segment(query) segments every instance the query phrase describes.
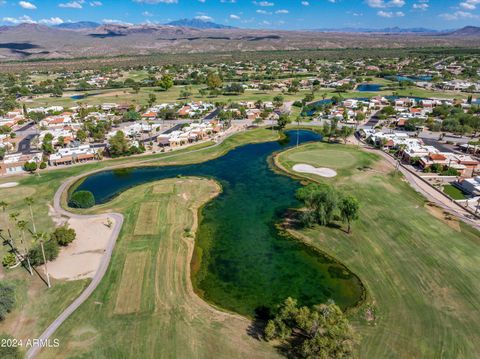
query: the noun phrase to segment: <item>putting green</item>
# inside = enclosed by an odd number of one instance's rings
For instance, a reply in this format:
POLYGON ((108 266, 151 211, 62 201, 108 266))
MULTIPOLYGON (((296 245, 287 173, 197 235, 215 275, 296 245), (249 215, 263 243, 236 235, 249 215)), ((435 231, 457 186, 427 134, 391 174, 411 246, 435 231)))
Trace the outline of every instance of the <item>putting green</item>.
POLYGON ((347 152, 341 152, 333 150, 326 150, 316 150, 297 151, 293 152, 289 157, 290 161, 295 161, 299 163, 305 163, 317 167, 318 163, 322 163, 322 167, 327 167, 337 169, 342 169, 350 167, 356 163, 356 158, 354 154, 347 152))

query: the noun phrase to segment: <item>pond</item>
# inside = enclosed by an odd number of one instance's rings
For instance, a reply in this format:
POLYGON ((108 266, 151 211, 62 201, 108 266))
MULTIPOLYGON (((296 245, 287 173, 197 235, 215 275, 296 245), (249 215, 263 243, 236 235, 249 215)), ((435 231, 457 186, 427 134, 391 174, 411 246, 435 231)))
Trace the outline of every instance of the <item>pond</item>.
POLYGON ((381 91, 382 87, 382 85, 378 84, 371 84, 365 83, 367 84, 359 84, 356 89, 360 92, 377 92, 381 91))
MULTIPOLYGON (((149 167, 140 167, 119 171, 106 171, 94 174, 85 179, 77 189, 91 191, 95 196, 97 203, 103 203, 129 188, 140 184, 178 176, 197 176, 213 178, 223 186, 223 192, 202 209, 194 256, 197 261, 193 266, 192 281, 196 292, 207 301, 225 309, 249 316, 266 311, 290 296, 297 298, 302 305, 313 305, 332 299, 343 309, 354 306, 363 299, 364 289, 359 279, 342 264, 297 240, 280 233, 275 225, 280 222, 287 209, 300 206, 294 192, 301 186, 298 181, 274 171, 269 163, 269 156, 296 143, 297 131, 291 131, 283 141, 247 145, 234 149, 222 157, 198 164, 177 166, 149 167), (201 251, 201 261, 198 255, 201 251)), ((311 131, 299 131, 299 143, 321 140, 320 136, 311 131)))
POLYGON ((97 95, 97 93, 93 93, 89 94, 80 94, 71 96, 70 99, 75 100, 81 100, 86 98, 89 97, 97 95))

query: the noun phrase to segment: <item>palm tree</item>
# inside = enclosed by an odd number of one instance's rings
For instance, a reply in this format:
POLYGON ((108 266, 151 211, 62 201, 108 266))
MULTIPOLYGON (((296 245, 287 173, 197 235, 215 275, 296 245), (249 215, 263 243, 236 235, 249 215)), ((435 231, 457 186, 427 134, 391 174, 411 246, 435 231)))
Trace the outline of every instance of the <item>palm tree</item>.
POLYGON ((34 203, 34 201, 32 197, 29 197, 25 198, 25 200, 26 203, 29 207, 31 218, 33 228, 33 232, 36 233, 36 227, 35 225, 33 213, 32 206, 34 203))
POLYGON ((35 242, 41 243, 40 244, 43 258, 44 262, 44 267, 47 279, 47 284, 50 289, 51 287, 50 279, 47 266, 47 262, 44 249, 44 243, 48 238, 48 234, 45 232, 36 232, 32 234, 35 242))
POLYGON ((9 223, 7 218, 6 209, 8 207, 8 203, 2 200, 1 202, 0 200, 0 207, 2 208, 4 219, 5 225, 7 226, 7 230, 10 237, 11 237, 10 228, 9 223))
POLYGON ((28 222, 24 220, 21 220, 17 222, 17 226, 19 229, 21 233, 21 242, 24 248, 24 253, 23 257, 27 259, 27 262, 30 274, 33 275, 33 272, 29 259, 27 247, 25 241, 24 233, 27 226, 28 222))
MULTIPOLYGON (((15 224, 17 221, 18 216, 19 218, 20 213, 18 212, 12 212, 14 213, 10 213, 9 218, 10 216, 10 220, 14 222, 15 224)), ((10 232, 10 228, 9 230, 10 238, 10 242, 12 246, 12 248, 14 247, 13 242, 13 237, 10 232)))

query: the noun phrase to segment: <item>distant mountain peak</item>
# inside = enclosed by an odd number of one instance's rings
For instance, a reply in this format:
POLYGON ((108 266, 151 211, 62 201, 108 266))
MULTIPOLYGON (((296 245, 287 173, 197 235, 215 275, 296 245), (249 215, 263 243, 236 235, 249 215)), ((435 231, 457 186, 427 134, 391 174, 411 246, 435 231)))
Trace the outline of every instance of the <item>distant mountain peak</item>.
POLYGON ((479 36, 480 34, 480 27, 474 26, 466 26, 462 28, 455 31, 448 33, 448 35, 455 36, 479 36))
POLYGON ((89 21, 79 21, 77 22, 67 22, 57 25, 54 26, 54 27, 62 29, 74 30, 87 29, 92 29, 101 26, 101 24, 95 22, 89 21))
POLYGON ((198 29, 232 29, 235 27, 215 23, 210 21, 206 21, 198 19, 186 19, 186 18, 167 23, 166 25, 181 27, 188 27, 198 29))

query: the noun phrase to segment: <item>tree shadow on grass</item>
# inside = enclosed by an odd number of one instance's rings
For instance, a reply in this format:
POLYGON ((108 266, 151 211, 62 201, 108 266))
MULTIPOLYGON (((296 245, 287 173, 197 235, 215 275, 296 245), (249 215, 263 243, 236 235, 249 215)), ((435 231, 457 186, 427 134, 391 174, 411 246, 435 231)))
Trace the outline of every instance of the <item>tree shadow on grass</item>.
POLYGON ((271 309, 266 306, 260 306, 255 309, 255 314, 254 318, 250 324, 247 329, 247 334, 251 337, 259 341, 263 341, 264 339, 263 335, 265 327, 268 321, 268 320, 272 318, 271 309))

